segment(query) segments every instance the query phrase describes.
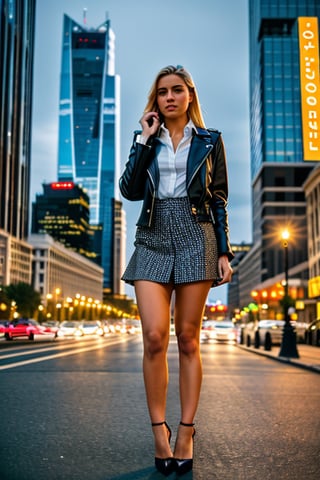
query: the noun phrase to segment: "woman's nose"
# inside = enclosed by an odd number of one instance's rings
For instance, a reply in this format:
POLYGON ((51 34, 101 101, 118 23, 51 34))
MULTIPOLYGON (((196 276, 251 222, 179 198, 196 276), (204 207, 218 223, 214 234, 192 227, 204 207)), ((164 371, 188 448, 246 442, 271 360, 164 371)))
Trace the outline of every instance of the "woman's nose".
POLYGON ((172 90, 168 90, 167 95, 167 100, 172 100, 173 98, 173 94, 172 90))

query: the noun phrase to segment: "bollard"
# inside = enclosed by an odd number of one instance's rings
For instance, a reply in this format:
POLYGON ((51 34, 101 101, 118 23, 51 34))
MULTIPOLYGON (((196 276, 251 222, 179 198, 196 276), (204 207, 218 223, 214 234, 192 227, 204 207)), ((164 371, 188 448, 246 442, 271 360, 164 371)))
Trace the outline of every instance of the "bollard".
POLYGON ((272 342, 271 335, 268 331, 265 336, 265 340, 264 349, 267 351, 271 351, 272 347, 272 342))
POLYGON ((260 345, 260 336, 259 331, 256 331, 255 333, 254 344, 254 348, 259 349, 260 345))

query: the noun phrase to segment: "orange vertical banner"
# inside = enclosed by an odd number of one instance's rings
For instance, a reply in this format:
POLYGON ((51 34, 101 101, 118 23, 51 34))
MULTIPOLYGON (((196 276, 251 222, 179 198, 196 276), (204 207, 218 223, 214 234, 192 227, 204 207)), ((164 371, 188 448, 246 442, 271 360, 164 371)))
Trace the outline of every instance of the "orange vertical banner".
POLYGON ((300 65, 301 108, 302 118, 302 128, 304 161, 320 161, 320 89, 319 56, 319 42, 318 17, 298 17, 299 37, 300 65))

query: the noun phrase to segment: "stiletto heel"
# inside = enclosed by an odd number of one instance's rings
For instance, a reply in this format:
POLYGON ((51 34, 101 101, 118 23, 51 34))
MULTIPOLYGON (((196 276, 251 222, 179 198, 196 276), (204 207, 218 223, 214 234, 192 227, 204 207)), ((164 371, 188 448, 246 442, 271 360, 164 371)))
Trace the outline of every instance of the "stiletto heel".
MULTIPOLYGON (((166 476, 169 476, 175 469, 175 462, 174 457, 163 458, 155 457, 155 466, 157 470, 161 473, 166 476)), ((164 425, 166 426, 169 435, 168 438, 168 442, 170 443, 172 433, 170 428, 166 422, 167 421, 163 421, 163 422, 156 423, 152 423, 152 427, 164 425)))
MULTIPOLYGON (((185 474, 192 470, 193 466, 193 458, 185 459, 181 459, 175 458, 176 466, 176 472, 178 476, 184 475, 185 474)), ((194 423, 189 424, 182 422, 179 424, 185 427, 191 427, 193 428, 192 439, 192 443, 194 440, 194 438, 196 431, 194 427, 194 423)))

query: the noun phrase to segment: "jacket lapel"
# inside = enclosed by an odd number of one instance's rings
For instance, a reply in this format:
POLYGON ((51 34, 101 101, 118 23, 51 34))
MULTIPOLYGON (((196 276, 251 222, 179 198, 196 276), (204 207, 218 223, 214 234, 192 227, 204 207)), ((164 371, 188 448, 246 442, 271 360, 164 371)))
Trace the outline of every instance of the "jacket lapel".
POLYGON ((191 144, 187 161, 187 188, 188 188, 192 179, 199 168, 203 162, 213 149, 213 146, 210 134, 204 130, 201 130, 201 135, 196 134, 193 138, 191 144))

